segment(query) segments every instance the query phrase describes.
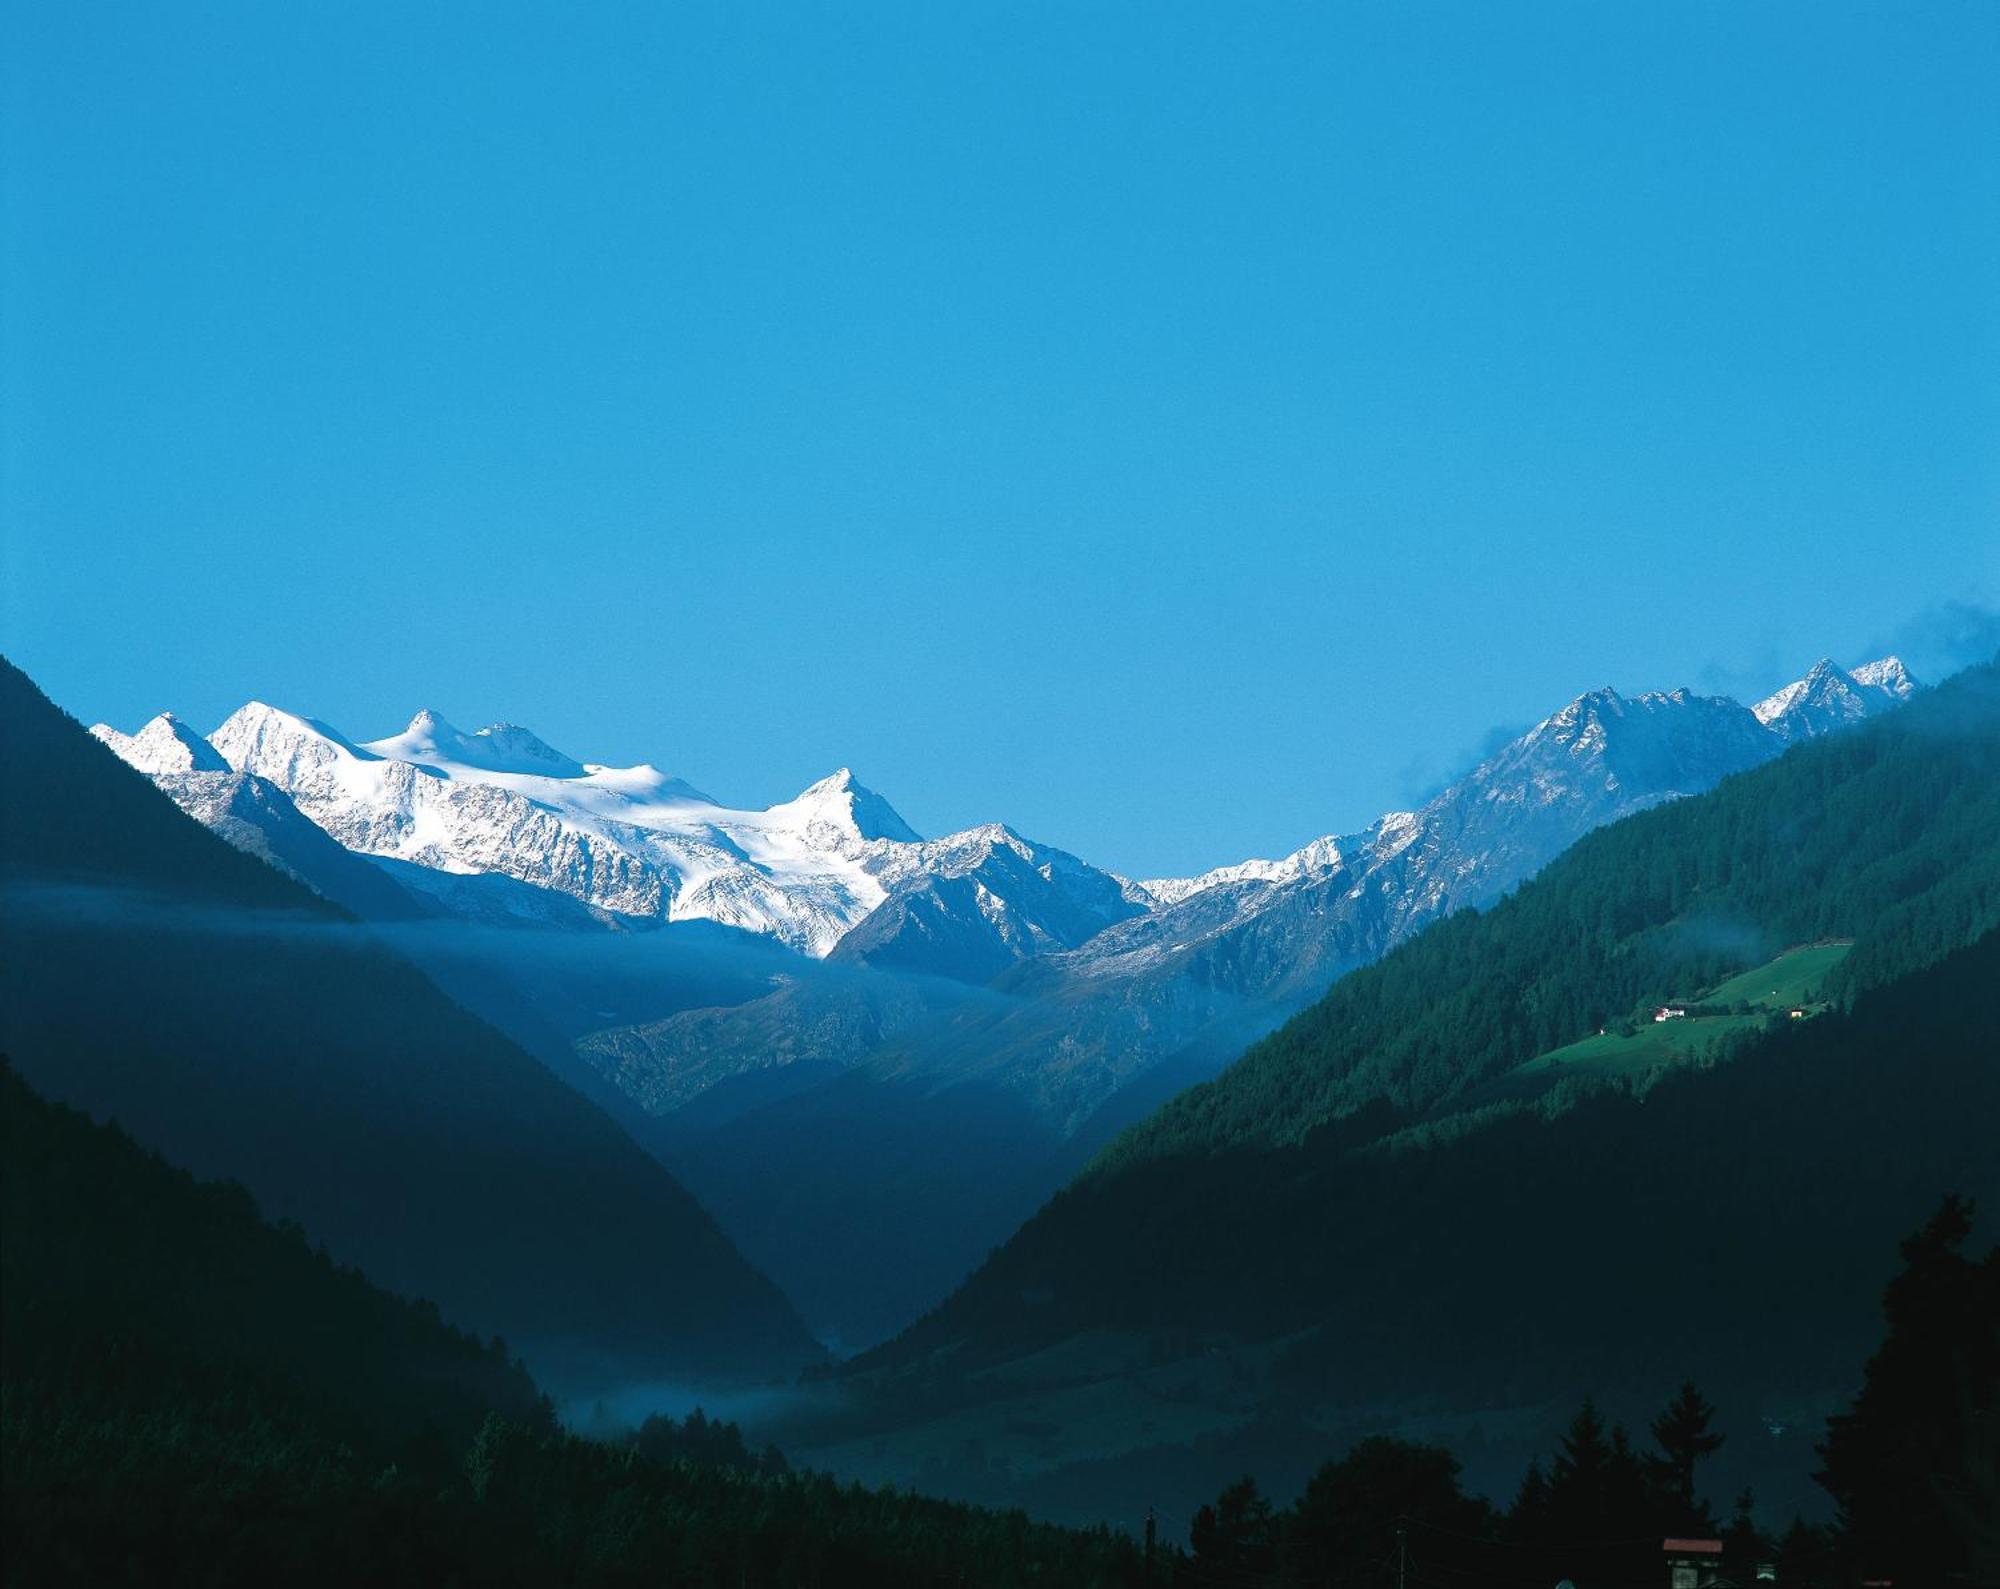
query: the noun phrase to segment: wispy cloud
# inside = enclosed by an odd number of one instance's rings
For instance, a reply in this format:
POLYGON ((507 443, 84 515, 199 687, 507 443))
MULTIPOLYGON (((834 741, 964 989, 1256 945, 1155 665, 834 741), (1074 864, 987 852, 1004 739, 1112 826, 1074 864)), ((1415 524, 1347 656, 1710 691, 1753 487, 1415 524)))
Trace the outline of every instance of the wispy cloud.
POLYGON ((1450 753, 1421 748, 1399 771, 1397 777, 1397 799, 1404 808, 1413 809, 1422 805, 1529 730, 1533 723, 1505 722, 1491 726, 1472 744, 1450 753))
POLYGON ((1701 669, 1696 679, 1696 686, 1704 694, 1728 697, 1747 703, 1755 702, 1803 672, 1813 659, 1785 658, 1774 645, 1765 645, 1755 653, 1742 655, 1726 660, 1712 660, 1701 669))
POLYGON ((1934 604, 1901 622, 1877 632, 1864 644, 1843 648, 1835 636, 1808 654, 1786 654, 1768 643, 1743 648, 1705 664, 1695 679, 1701 691, 1752 703, 1799 676, 1823 653, 1847 668, 1894 654, 1924 683, 1934 683, 1967 666, 1994 658, 2000 651, 2000 610, 1977 599, 1957 598, 1934 604))
POLYGON ((1898 626, 1868 650, 1869 658, 1894 652, 1925 682, 1934 682, 1962 668, 1993 659, 2000 651, 2000 609, 1973 600, 1955 599, 1930 606, 1898 626))

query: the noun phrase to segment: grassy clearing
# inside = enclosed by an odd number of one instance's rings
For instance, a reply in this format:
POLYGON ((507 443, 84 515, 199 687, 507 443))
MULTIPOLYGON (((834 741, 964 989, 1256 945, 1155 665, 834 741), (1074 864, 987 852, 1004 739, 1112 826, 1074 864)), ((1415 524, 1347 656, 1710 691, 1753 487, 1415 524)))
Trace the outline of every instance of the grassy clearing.
POLYGON ((1546 1081, 1562 1075, 1631 1075, 1697 1057, 1722 1040, 1759 1026, 1772 1014, 1797 1009, 1818 1013, 1818 994, 1828 975, 1850 951, 1850 943, 1836 942, 1795 947, 1760 966, 1672 1004, 1733 1010, 1746 1005, 1749 1012, 1686 1016, 1656 1022, 1651 1011, 1635 1012, 1631 1035, 1623 1035, 1615 1028, 1540 1055, 1515 1068, 1509 1077, 1546 1081))
POLYGON ((1516 1068, 1512 1075, 1526 1077, 1583 1072, 1600 1075, 1621 1075, 1641 1072, 1655 1065, 1678 1063, 1698 1055, 1717 1040, 1761 1025, 1766 1017, 1762 1012, 1755 1015, 1685 1018, 1656 1023, 1649 1017, 1633 1036, 1625 1037, 1609 1031, 1536 1057, 1516 1068))
POLYGON ((1705 992, 1701 1002, 1720 1004, 1748 1003, 1770 1010, 1814 1005, 1829 973, 1845 958, 1852 945, 1848 942, 1836 942, 1793 948, 1767 964, 1732 978, 1705 992))

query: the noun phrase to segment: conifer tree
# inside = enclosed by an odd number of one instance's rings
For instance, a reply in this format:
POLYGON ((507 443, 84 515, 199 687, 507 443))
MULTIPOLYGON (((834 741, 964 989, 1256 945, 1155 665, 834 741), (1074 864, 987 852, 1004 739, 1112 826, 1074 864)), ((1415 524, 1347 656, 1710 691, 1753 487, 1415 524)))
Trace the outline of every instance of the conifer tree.
POLYGON ((1902 1244, 1903 1269, 1885 1289, 1886 1338, 1865 1369, 1862 1388, 1850 1410, 1830 1420, 1819 1481, 1838 1501, 1840 1530, 1853 1564, 1870 1575, 1937 1582, 1967 1569, 1981 1542, 1966 1521, 1960 1498, 1979 1489, 1979 1432, 2000 1414, 2000 1246, 1976 1263, 1960 1252, 1974 1225, 1972 1204, 1951 1195, 1926 1225, 1902 1244))
POLYGON ((1771 1547, 1756 1525, 1754 1492, 1747 1488, 1737 1495, 1730 1524, 1723 1536, 1726 1563, 1742 1581, 1749 1579, 1757 1565, 1771 1554, 1771 1547))
POLYGON ((1540 1459, 1531 1460, 1507 1517, 1507 1531, 1512 1540, 1521 1544, 1541 1544, 1547 1541, 1551 1505, 1549 1483, 1540 1459))
POLYGON ((1713 1517, 1695 1491, 1695 1468, 1700 1460, 1717 1452, 1726 1438, 1711 1429, 1714 1411, 1691 1380, 1684 1383, 1676 1397, 1650 1427, 1660 1453, 1651 1466, 1663 1495, 1673 1509, 1674 1527, 1692 1531, 1713 1529, 1713 1517))
POLYGON ((1254 1478, 1247 1475, 1223 1491, 1214 1504, 1202 1506, 1191 1523, 1190 1536, 1195 1582, 1225 1584, 1252 1581, 1273 1569, 1275 1554, 1275 1527, 1271 1503, 1263 1496, 1254 1478))

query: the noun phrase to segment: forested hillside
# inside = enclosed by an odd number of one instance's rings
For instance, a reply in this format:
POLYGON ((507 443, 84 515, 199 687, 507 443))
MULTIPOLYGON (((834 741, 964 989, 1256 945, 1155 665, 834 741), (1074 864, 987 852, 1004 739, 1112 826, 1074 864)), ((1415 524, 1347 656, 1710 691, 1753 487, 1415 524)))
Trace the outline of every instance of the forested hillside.
POLYGON ((343 914, 294 882, 207 832, 47 701, 18 670, 0 663, 0 1050, 39 1092, 123 1123, 139 1140, 198 1173, 241 1179, 265 1206, 393 1288, 434 1297, 465 1324, 505 1335, 544 1372, 576 1384, 685 1372, 787 1373, 816 1354, 798 1318, 678 1184, 607 1118, 343 914))
POLYGON ((1133 1542, 788 1472, 777 1456, 750 1457, 733 1426, 655 1419, 624 1437, 591 1441, 560 1433, 528 1375, 497 1342, 485 1345, 443 1323, 434 1307, 392 1297, 312 1248, 298 1230, 267 1226, 240 1186, 197 1182, 110 1128, 38 1097, 10 1071, 0 1074, 0 1520, 7 1582, 29 1584, 477 1584, 900 1585, 1124 1584, 1140 1579, 1133 1542))
POLYGON ((1744 1044, 1729 1062, 1679 1068, 1648 1089, 1608 1088, 1573 1100, 1552 1118, 1528 1109, 1458 1123, 1429 1140, 1370 1110, 1293 1146, 1151 1161, 1081 1183, 1052 1202, 925 1323, 850 1368, 855 1405, 786 1441, 817 1461, 850 1461, 872 1477, 911 1477, 974 1499, 1025 1503, 1062 1518, 1101 1515, 1143 1497, 1170 1515, 1254 1463, 1281 1487, 1310 1454, 1374 1431, 1448 1439, 1481 1487, 1506 1485, 1585 1390, 1627 1410, 1691 1374, 1732 1410, 1736 1430, 1777 1430, 1733 1446, 1730 1473, 1783 1507, 1810 1505, 1811 1429, 1840 1400, 1874 1333, 1881 1257, 1951 1191, 2000 1211, 2000 1159, 1991 1144, 2000 1109, 2000 1049, 1987 999, 2000 971, 2000 933, 1859 997, 1851 1011, 1783 1025, 1744 1044))
POLYGON ((1531 1109, 1459 1124, 1436 1141, 1384 1130, 1396 1117, 1367 1110, 1292 1147, 1139 1163, 1068 1192, 1009 1244, 946 1311, 985 1335, 1010 1318, 1037 1336, 1048 1323, 1277 1332, 1316 1327, 1336 1342, 1343 1374, 1377 1363, 1471 1385, 1557 1349, 1569 1363, 1597 1360, 1607 1372, 1699 1340, 1752 1359, 1765 1349, 1742 1325, 1746 1313, 1803 1324, 1816 1306, 1833 1310, 1852 1282, 1837 1256, 1864 1228, 1883 1250, 1944 1191, 2000 1195, 2000 1157, 1991 1152, 1991 1124, 2000 1117, 2000 1050, 1982 992, 2000 973, 2000 931, 1936 965, 1860 996, 1851 1012, 1779 1027, 1745 1045, 1731 1062, 1674 1070, 1643 1094, 1619 1088, 1580 1098, 1552 1120, 1531 1109), (1640 1316, 1610 1328, 1665 1273, 1717 1305, 1640 1316), (1474 1313, 1448 1305, 1453 1296, 1483 1299, 1474 1313))
POLYGON ((1659 807, 1592 834, 1494 909, 1451 916, 1374 966, 1357 971, 1210 1084, 1191 1089, 1124 1137, 1107 1156, 1109 1168, 1170 1154, 1292 1142, 1364 1105, 1384 1101, 1406 1115, 1426 1112, 1524 1060, 1593 1032, 1611 1019, 1762 962, 1787 945, 1840 936, 1856 941, 1830 993, 1849 997, 1968 942, 2000 917, 2000 664, 1970 670, 1896 714, 1795 748, 1777 762, 1730 779, 1709 794, 1659 807))
MULTIPOLYGON (((123 1130, 37 1096, 11 1069, 0 1068, 0 1354, 11 1419, 138 1415, 244 1389, 359 1447, 391 1453, 433 1442, 463 1443, 493 1410, 531 1426, 549 1427, 550 1417, 527 1373, 498 1342, 483 1343, 445 1324, 434 1305, 393 1298, 309 1243, 300 1227, 266 1225, 249 1194, 233 1182, 199 1182, 135 1143, 123 1130)), ((26 1474, 9 1460, 9 1489, 26 1474)))

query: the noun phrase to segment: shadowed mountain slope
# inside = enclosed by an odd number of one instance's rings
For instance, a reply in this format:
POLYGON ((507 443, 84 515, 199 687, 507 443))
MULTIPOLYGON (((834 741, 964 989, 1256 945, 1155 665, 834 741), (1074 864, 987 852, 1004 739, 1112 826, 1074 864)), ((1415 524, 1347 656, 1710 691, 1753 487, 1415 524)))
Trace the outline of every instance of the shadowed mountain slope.
POLYGON ((1130 1585, 1143 1577, 1137 1544, 1107 1531, 1073 1532, 897 1492, 870 1492, 788 1469, 781 1454, 750 1452, 736 1426, 693 1415, 584 1439, 563 1434, 520 1363, 443 1323, 433 1305, 395 1298, 312 1248, 296 1228, 268 1226, 240 1185, 198 1182, 110 1127, 43 1099, 0 1066, 0 1523, 8 1583, 245 1586, 652 1584, 768 1589, 804 1584, 1130 1585))
POLYGON ((239 1178, 275 1216, 293 1219, 390 1288, 433 1296, 468 1326, 506 1333, 552 1379, 574 1383, 686 1373, 766 1374, 793 1370, 816 1350, 796 1316, 678 1184, 602 1114, 518 1048, 456 1005, 356 923, 284 875, 208 833, 46 700, 16 668, 0 665, 0 883, 7 892, 0 988, 0 1047, 39 1092, 123 1124, 140 1140, 200 1174, 239 1178))
POLYGON ((240 1184, 199 1182, 135 1143, 125 1131, 39 1097, 13 1071, 0 1067, 0 1261, 5 1379, 17 1391, 26 1383, 85 1395, 115 1383, 134 1406, 222 1384, 258 1382, 311 1409, 312 1418, 361 1445, 386 1451, 423 1436, 468 1441, 490 1410, 545 1426, 550 1419, 528 1374, 505 1354, 442 1323, 434 1307, 389 1296, 310 1245, 300 1230, 267 1225, 240 1184))
POLYGON ((1709 1064, 1689 1064, 1640 1087, 1580 1090, 1549 1113, 1529 1108, 1409 1129, 1390 1111, 1365 1111, 1291 1146, 1152 1160, 1071 1188, 997 1254, 945 1310, 852 1369, 834 1415, 780 1437, 803 1458, 979 1499, 1083 1518, 1142 1498, 1173 1521, 1245 1470, 1282 1495, 1326 1452, 1373 1432, 1441 1440, 1466 1455, 1471 1482, 1504 1501, 1532 1455, 1550 1448, 1585 1390, 1621 1419, 1645 1414, 1690 1374, 1725 1412, 1730 1435, 1715 1493, 1753 1486, 1766 1507, 1815 1509, 1813 1441, 1879 1333, 1877 1298, 1898 1239, 1953 1190, 1999 1212, 2000 1028, 1986 1001, 2000 969, 2000 931, 1857 998, 1851 1011, 1778 1024, 1709 1064))

